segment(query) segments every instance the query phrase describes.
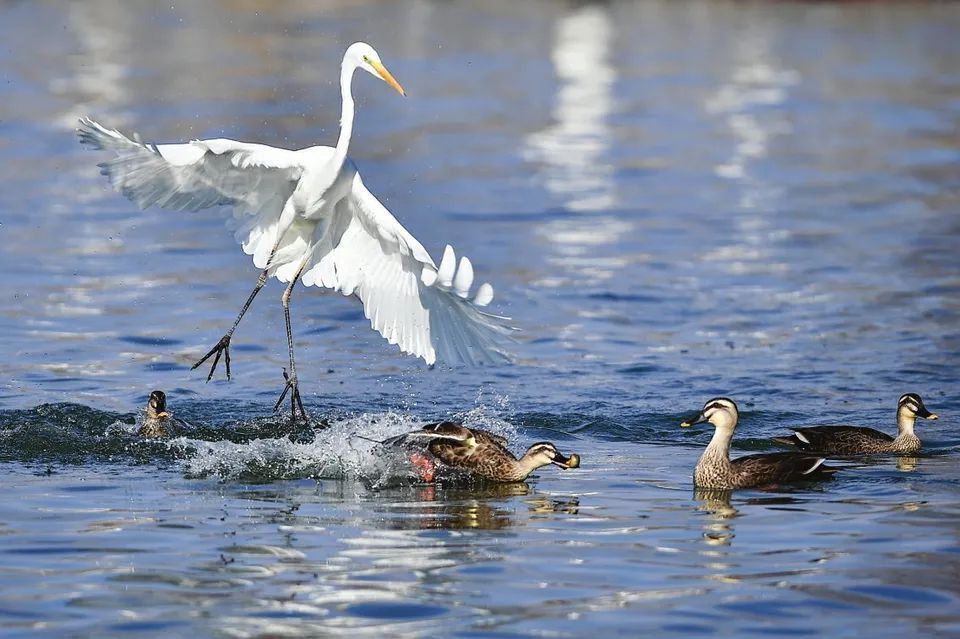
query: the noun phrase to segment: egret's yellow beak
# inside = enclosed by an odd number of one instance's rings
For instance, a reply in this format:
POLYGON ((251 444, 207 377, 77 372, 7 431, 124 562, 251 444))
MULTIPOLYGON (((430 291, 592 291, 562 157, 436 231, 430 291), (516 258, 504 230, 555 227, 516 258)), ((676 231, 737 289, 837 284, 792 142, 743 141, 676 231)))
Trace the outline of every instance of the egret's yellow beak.
POLYGON ((405 96, 405 92, 403 88, 381 62, 371 60, 370 64, 383 80, 403 96, 405 96))

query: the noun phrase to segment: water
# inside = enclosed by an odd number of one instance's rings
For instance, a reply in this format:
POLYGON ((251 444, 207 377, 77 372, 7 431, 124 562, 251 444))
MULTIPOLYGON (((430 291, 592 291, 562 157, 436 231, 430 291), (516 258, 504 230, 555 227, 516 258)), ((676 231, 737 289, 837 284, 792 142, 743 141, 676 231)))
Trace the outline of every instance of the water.
POLYGON ((571 636, 704 635, 957 636, 960 632, 959 366, 960 362, 960 171, 960 10, 951 4, 561 3, 174 3, 8 3, 0 9, 0 63, 5 89, 0 114, 0 332, 0 452, 8 497, 0 506, 0 626, 4 635, 93 636, 571 636), (451 242, 498 291, 494 307, 521 326, 513 367, 427 370, 373 334, 354 301, 314 290, 297 291, 292 304, 303 392, 315 425, 295 428, 271 414, 286 357, 279 284, 270 283, 234 336, 233 382, 188 369, 223 333, 258 276, 224 226, 225 212, 138 211, 109 189, 71 130, 82 114, 161 142, 220 136, 296 147, 335 141, 338 115, 337 64, 347 43, 371 41, 410 95, 403 100, 369 76, 357 79, 358 117, 352 151, 367 184, 436 257, 451 242), (833 482, 768 492, 695 493, 689 475, 710 433, 677 427, 711 395, 732 395, 743 409, 734 453, 772 450, 766 438, 803 423, 858 423, 893 432, 896 398, 917 391, 942 419, 918 425, 925 447, 919 457, 853 461, 833 482), (451 415, 510 436, 516 449, 545 438, 584 458, 579 470, 543 469, 527 483, 508 487, 423 486, 355 434, 381 438, 451 415), (154 388, 164 389, 183 427, 170 442, 136 439, 136 415, 154 388))

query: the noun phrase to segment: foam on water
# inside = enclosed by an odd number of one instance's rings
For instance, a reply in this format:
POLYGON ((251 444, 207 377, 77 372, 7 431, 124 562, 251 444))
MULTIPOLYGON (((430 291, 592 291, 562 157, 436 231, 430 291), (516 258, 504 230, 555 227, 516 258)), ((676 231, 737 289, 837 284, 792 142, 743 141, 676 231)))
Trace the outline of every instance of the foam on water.
MULTIPOLYGON (((226 440, 212 441, 181 437, 170 440, 167 445, 184 455, 180 463, 186 475, 196 477, 216 476, 225 479, 240 479, 264 481, 282 478, 358 479, 374 487, 383 486, 396 481, 413 480, 417 478, 405 454, 382 447, 376 442, 423 427, 425 421, 417 416, 395 412, 362 414, 335 420, 316 432, 310 442, 294 441, 289 437, 265 438, 239 443, 226 440)), ((494 416, 488 415, 485 408, 478 407, 458 417, 468 426, 483 428, 509 438, 517 434, 510 424, 494 416)))
MULTIPOLYGON (((284 418, 254 418, 208 428, 198 419, 194 423, 175 419, 175 437, 168 439, 144 439, 137 435, 144 415, 124 416, 74 404, 40 406, 30 410, 5 412, 0 419, 0 456, 29 461, 76 463, 93 462, 105 457, 118 462, 125 457, 135 463, 174 461, 188 477, 211 477, 262 482, 278 479, 357 479, 373 487, 417 479, 406 455, 400 451, 382 447, 377 442, 421 427, 430 420, 410 413, 390 411, 326 418, 308 426, 291 428, 284 418)), ((471 427, 482 428, 514 440, 518 432, 511 424, 496 415, 496 410, 482 405, 452 417, 471 427)))

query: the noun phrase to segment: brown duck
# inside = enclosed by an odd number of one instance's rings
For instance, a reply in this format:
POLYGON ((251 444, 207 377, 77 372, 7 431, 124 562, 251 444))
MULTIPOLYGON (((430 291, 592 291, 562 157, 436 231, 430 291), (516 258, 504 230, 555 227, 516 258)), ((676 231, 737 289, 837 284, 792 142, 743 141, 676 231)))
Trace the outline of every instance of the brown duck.
POLYGON ((147 438, 161 438, 170 436, 172 431, 171 426, 171 416, 166 410, 166 400, 165 393, 156 389, 151 394, 148 400, 143 423, 138 431, 138 435, 147 438))
POLYGON ((819 426, 795 429, 793 436, 774 437, 773 441, 794 446, 804 451, 843 455, 890 453, 914 453, 921 449, 921 442, 914 432, 914 425, 918 417, 933 420, 939 419, 937 415, 930 412, 925 406, 920 396, 915 393, 908 393, 901 396, 898 402, 897 416, 898 432, 896 438, 872 428, 851 426, 819 426))
POLYGON ((694 469, 694 484, 701 488, 730 489, 769 486, 783 483, 827 478, 838 469, 823 466, 825 458, 799 453, 780 453, 749 455, 730 461, 729 448, 739 417, 738 407, 731 399, 719 397, 708 401, 698 415, 681 423, 684 428, 707 421, 716 427, 714 435, 694 469))
POLYGON ((577 468, 580 464, 580 455, 572 454, 568 457, 559 452, 554 444, 547 442, 538 442, 531 445, 523 456, 518 459, 506 448, 508 441, 502 437, 484 430, 468 428, 457 422, 446 421, 425 426, 421 429, 386 440, 384 444, 401 446, 418 451, 410 459, 418 468, 420 476, 426 481, 433 481, 437 473, 437 464, 465 471, 475 476, 497 482, 517 482, 525 480, 536 469, 549 464, 553 464, 563 469, 577 468))

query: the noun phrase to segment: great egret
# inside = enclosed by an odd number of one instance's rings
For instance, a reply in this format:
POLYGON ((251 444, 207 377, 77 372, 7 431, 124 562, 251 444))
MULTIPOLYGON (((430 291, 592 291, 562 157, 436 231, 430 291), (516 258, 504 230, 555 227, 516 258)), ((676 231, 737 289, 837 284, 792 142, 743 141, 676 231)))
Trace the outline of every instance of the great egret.
POLYGON ((269 277, 288 283, 282 297, 288 344, 289 374, 284 370, 286 382, 275 411, 289 391, 293 420, 298 410, 306 420, 297 382, 289 308, 290 297, 297 280, 358 296, 372 327, 402 351, 422 358, 428 364, 440 361, 474 364, 508 360, 498 343, 510 330, 504 318, 480 310, 493 299, 493 288, 485 282, 470 299, 474 268, 465 256, 457 263, 454 251, 448 244, 438 267, 420 244, 365 187, 355 165, 347 156, 355 116, 351 87, 355 69, 362 69, 383 80, 404 96, 403 88, 384 67, 377 52, 367 43, 354 43, 344 53, 340 77, 342 100, 341 128, 336 147, 315 146, 295 151, 225 139, 198 140, 184 144, 152 144, 133 139, 84 117, 78 130, 82 144, 113 152, 113 158, 99 165, 114 187, 142 208, 150 206, 193 211, 217 205, 232 205, 237 240, 262 274, 231 328, 193 368, 215 355, 207 380, 211 379, 223 353, 227 379, 230 375, 229 345, 235 328, 269 277))

